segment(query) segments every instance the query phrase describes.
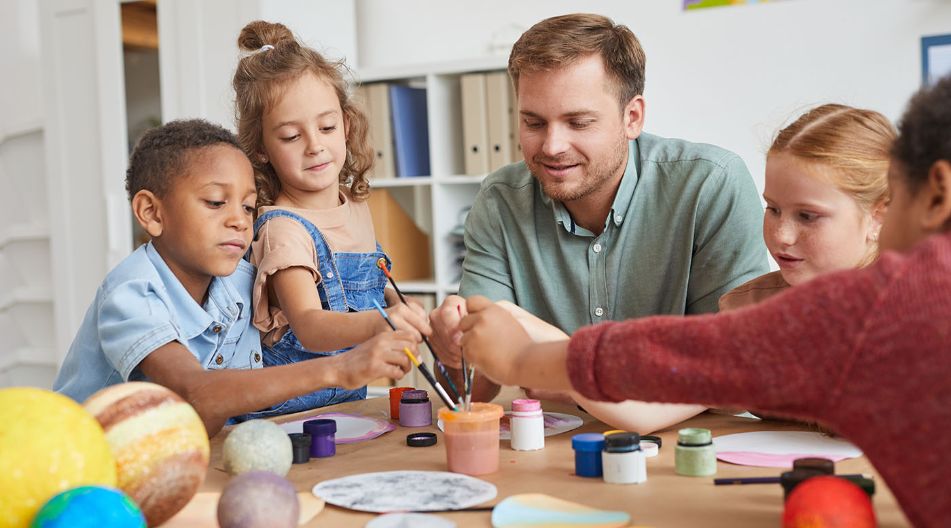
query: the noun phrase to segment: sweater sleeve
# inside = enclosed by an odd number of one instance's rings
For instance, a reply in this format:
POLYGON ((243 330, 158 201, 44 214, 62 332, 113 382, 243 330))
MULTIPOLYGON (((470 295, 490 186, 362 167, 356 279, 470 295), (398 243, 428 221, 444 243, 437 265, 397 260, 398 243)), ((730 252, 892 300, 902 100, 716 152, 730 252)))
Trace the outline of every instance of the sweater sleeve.
POLYGON ((628 399, 677 403, 699 403, 711 406, 733 406, 771 412, 797 417, 822 417, 821 407, 831 405, 861 347, 868 320, 874 315, 876 302, 887 282, 887 271, 876 265, 866 269, 830 274, 749 307, 721 314, 684 317, 665 316, 588 326, 575 333, 570 341, 567 367, 572 384, 583 396, 598 400, 618 401, 628 399))

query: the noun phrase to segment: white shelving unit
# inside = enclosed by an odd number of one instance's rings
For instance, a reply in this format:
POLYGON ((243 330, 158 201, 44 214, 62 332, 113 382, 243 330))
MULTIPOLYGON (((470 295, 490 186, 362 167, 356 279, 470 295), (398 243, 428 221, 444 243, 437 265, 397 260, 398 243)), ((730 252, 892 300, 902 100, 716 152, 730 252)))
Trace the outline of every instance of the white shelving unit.
POLYGON ((507 57, 499 56, 469 60, 399 67, 363 69, 356 72, 356 81, 363 84, 379 82, 400 83, 426 88, 431 176, 371 180, 371 188, 387 189, 416 222, 430 236, 434 278, 430 280, 400 282, 400 288, 407 293, 420 294, 434 294, 437 306, 446 296, 457 292, 461 269, 456 262, 451 232, 459 222, 459 212, 472 204, 486 174, 464 175, 463 133, 460 76, 467 73, 501 71, 507 68, 507 57))

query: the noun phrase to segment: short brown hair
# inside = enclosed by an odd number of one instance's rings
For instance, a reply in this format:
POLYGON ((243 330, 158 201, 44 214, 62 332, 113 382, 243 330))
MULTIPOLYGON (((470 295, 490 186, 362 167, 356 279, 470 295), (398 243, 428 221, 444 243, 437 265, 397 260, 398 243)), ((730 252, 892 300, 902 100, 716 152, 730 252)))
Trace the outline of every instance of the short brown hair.
POLYGON ((126 188, 130 201, 140 190, 147 190, 161 198, 168 193, 176 179, 184 174, 193 157, 203 149, 219 145, 231 146, 238 151, 242 150, 234 134, 220 126, 201 119, 174 120, 146 131, 137 143, 131 155, 126 175, 126 188))
POLYGON ((931 86, 920 89, 911 99, 898 125, 900 134, 894 145, 892 152, 893 158, 903 166, 907 185, 916 193, 927 179, 931 167, 940 160, 951 162, 951 75, 947 75, 931 86))
POLYGON ((255 21, 246 25, 241 31, 237 40, 239 48, 252 53, 239 61, 232 83, 236 94, 235 110, 239 142, 253 164, 258 191, 258 205, 271 205, 281 189, 280 181, 270 163, 264 162, 258 156, 264 151, 262 130, 264 114, 276 101, 288 84, 308 72, 329 83, 337 95, 347 125, 346 142, 348 155, 339 175, 340 184, 346 184, 349 180, 351 196, 358 201, 366 199, 369 194, 369 186, 366 175, 374 160, 374 153, 369 141, 367 118, 350 97, 345 76, 350 74, 343 62, 329 61, 316 51, 300 43, 284 24, 255 21))
POLYGON ((599 54, 603 61, 607 73, 614 80, 618 98, 622 109, 633 97, 643 94, 645 78, 646 56, 637 38, 627 26, 615 24, 610 18, 601 15, 578 13, 549 18, 537 23, 524 33, 514 45, 509 58, 508 70, 517 91, 520 74, 552 70, 570 65, 593 54, 599 54))

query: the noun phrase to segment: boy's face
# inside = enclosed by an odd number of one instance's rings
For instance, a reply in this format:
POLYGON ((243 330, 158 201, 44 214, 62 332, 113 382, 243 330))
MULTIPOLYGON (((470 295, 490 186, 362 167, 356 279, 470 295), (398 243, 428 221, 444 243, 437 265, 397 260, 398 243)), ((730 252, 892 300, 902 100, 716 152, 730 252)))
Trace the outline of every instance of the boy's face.
POLYGON ((156 201, 161 225, 147 227, 153 237, 153 243, 169 267, 193 295, 200 290, 202 297, 211 277, 232 275, 249 246, 252 236, 252 224, 255 207, 256 193, 252 167, 244 154, 232 146, 216 145, 190 153, 183 175, 178 175, 166 195, 156 201))

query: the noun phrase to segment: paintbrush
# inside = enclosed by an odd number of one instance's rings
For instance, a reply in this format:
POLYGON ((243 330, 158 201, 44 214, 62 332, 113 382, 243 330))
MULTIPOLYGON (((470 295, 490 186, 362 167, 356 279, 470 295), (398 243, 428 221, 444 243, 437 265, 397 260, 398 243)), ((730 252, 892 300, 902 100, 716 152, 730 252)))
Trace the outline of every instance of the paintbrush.
MULTIPOLYGON (((464 401, 464 408, 467 412, 471 410, 471 403, 472 385, 474 378, 475 367, 474 366, 467 367, 466 361, 465 361, 464 352, 461 357, 465 396, 464 401)), ((457 305, 457 311, 461 320, 463 316, 461 309, 461 305, 457 305)))
MULTIPOLYGON (((448 388, 457 400, 460 396, 458 390, 451 378, 446 368, 439 358, 434 347, 431 344, 427 337, 423 334, 422 339, 424 343, 429 349, 433 356, 435 366, 447 382, 448 388)), ((377 266, 384 274, 388 279, 393 287, 402 303, 409 306, 407 299, 397 285, 392 275, 386 267, 386 262, 384 258, 380 258, 377 262, 377 266)))
MULTIPOLYGON (((456 411, 457 409, 456 405, 449 397, 444 389, 435 378, 424 363, 421 363, 407 347, 402 350, 408 356, 411 361, 423 375, 449 409, 456 411)), ((397 331, 397 329, 380 304, 375 299, 373 302, 376 308, 393 331, 397 331)))

